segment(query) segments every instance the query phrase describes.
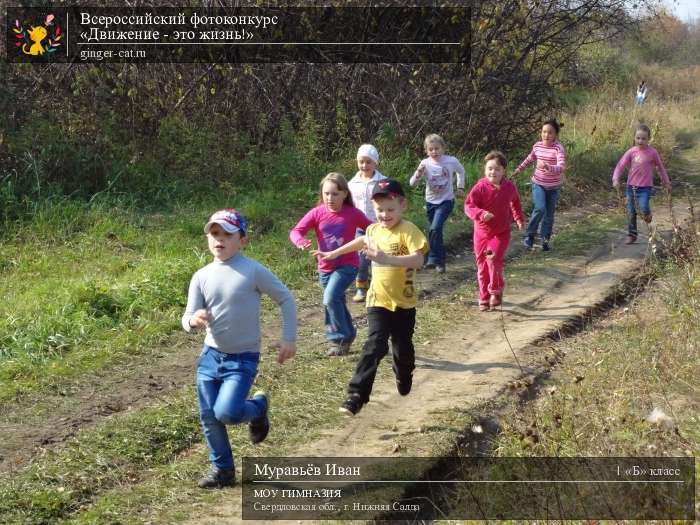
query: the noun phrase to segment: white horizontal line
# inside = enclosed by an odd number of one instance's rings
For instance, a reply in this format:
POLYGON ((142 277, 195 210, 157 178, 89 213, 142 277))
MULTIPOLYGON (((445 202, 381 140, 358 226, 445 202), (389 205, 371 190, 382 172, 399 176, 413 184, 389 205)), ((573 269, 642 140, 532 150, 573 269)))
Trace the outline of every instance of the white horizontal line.
POLYGON ((127 42, 78 42, 78 45, 222 45, 226 44, 235 45, 340 45, 338 46, 347 45, 359 46, 372 45, 392 45, 431 46, 454 45, 462 45, 461 42, 430 43, 420 42, 375 42, 371 43, 343 42, 315 42, 311 43, 305 42, 127 42))
POLYGON ((361 480, 363 481, 351 480, 346 481, 338 480, 277 480, 273 481, 259 480, 252 480, 253 483, 283 483, 287 484, 294 483, 314 483, 318 484, 327 483, 413 483, 515 483, 575 483, 579 484, 592 483, 687 483, 683 480, 444 480, 446 481, 432 480, 361 480))

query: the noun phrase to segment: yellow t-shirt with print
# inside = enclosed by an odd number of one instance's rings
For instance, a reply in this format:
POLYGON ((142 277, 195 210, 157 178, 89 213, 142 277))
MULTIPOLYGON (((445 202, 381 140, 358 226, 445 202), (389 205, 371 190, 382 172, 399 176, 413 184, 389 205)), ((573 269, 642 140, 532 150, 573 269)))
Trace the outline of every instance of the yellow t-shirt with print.
MULTIPOLYGON (((415 286, 415 269, 410 268, 379 264, 372 261, 372 277, 366 303, 366 307, 381 307, 394 311, 398 308, 408 309, 416 306, 417 302, 415 286)), ((402 220, 390 230, 376 223, 368 226, 365 235, 381 250, 388 255, 397 256, 410 255, 417 252, 428 253, 428 244, 425 236, 413 223, 402 220)))

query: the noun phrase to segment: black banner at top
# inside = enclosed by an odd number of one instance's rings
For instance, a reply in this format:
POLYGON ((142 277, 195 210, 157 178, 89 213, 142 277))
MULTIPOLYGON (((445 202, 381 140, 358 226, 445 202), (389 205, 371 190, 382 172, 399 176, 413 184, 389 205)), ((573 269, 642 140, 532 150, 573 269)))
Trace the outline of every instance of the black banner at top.
POLYGON ((453 63, 468 62, 470 55, 470 7, 409 7, 217 8, 85 8, 15 8, 9 7, 6 18, 7 59, 11 62, 89 62, 152 63, 156 62, 203 63, 221 62, 240 63, 272 63, 291 62, 314 63, 453 63))

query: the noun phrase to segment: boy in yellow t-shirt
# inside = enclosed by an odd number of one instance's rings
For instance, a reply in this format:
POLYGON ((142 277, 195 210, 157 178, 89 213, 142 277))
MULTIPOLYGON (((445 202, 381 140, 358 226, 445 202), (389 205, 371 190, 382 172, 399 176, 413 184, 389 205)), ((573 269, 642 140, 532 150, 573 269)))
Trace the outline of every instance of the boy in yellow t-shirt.
POLYGON ((367 296, 368 337, 354 375, 349 384, 347 397, 339 410, 348 415, 354 415, 369 401, 379 361, 388 353, 390 337, 392 344, 393 365, 398 393, 405 396, 410 392, 412 384, 412 374, 415 367, 415 354, 412 338, 415 325, 416 294, 414 285, 415 271, 422 266, 428 246, 425 236, 415 225, 401 218, 407 204, 402 187, 395 179, 385 179, 377 182, 372 194, 372 202, 378 221, 369 226, 364 235, 331 252, 312 252, 325 259, 332 259, 352 251, 364 250, 366 257, 372 261, 372 279, 367 296))

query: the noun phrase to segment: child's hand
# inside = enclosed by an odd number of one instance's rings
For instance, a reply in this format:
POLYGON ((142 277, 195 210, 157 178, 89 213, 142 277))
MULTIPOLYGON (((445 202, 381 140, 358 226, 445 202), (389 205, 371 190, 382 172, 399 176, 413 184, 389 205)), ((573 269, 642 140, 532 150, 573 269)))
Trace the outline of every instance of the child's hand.
POLYGON ((618 181, 614 181, 613 184, 613 188, 617 188, 616 189, 620 187, 620 182, 618 181))
POLYGON ((426 169, 424 165, 420 165, 422 166, 419 166, 417 170, 416 169, 417 178, 420 178, 424 176, 425 172, 426 169))
POLYGON ((280 347, 278 352, 277 361, 280 364, 282 364, 289 359, 294 357, 296 353, 296 343, 294 342, 280 341, 280 347))
POLYGON ((299 249, 304 250, 312 246, 312 241, 308 239, 302 239, 297 246, 299 249))
POLYGON ((524 223, 522 222, 518 222, 516 223, 519 230, 523 230, 524 226, 524 223))
POLYGON ((325 252, 318 250, 312 250, 310 253, 312 256, 319 257, 324 260, 332 260, 338 257, 336 256, 338 255, 334 255, 333 252, 325 252))
POLYGON ((667 193, 671 194, 672 187, 670 183, 665 183, 663 186, 667 193))
POLYGON ((490 212, 487 211, 482 214, 481 219, 484 222, 488 222, 495 216, 490 212))
POLYGON ((201 309, 196 311, 190 319, 189 323, 191 327, 196 328, 206 328, 213 319, 211 312, 205 309, 201 309))
POLYGON ((463 188, 457 188, 456 193, 458 197, 464 197, 465 195, 465 189, 463 188))
POLYGON ((374 261, 380 264, 388 264, 388 258, 387 254, 377 247, 377 246, 368 236, 366 240, 365 256, 372 261, 374 261))
POLYGON ((545 171, 549 171, 550 167, 550 165, 546 163, 546 162, 542 160, 538 160, 537 163, 537 168, 541 169, 545 171))

